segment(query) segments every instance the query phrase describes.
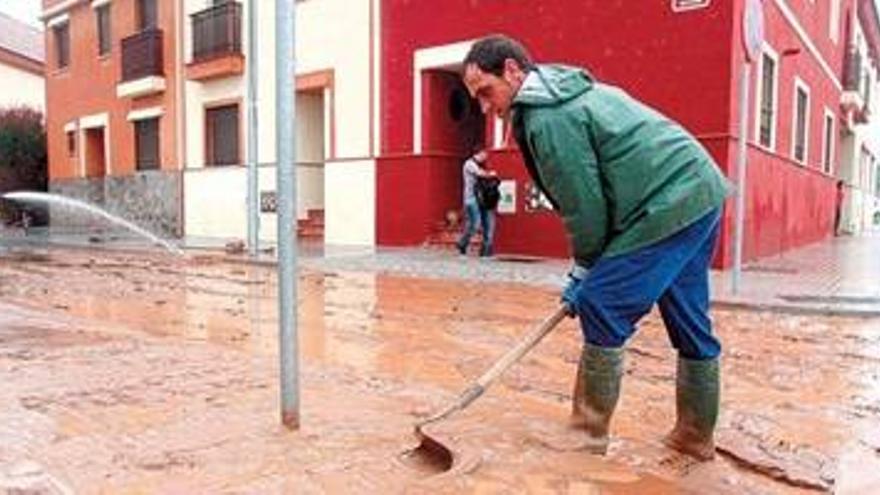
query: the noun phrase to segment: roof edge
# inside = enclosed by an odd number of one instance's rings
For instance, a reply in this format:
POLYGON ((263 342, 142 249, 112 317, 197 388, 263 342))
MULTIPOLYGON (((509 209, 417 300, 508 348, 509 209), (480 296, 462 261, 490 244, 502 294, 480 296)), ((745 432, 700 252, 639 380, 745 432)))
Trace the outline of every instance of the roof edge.
POLYGON ((45 63, 43 62, 13 51, 12 51, 0 46, 0 62, 31 73, 38 76, 43 77, 45 76, 45 63))
POLYGON ((44 23, 51 18, 63 13, 86 0, 63 0, 63 1, 42 11, 41 15, 39 16, 39 20, 44 23))

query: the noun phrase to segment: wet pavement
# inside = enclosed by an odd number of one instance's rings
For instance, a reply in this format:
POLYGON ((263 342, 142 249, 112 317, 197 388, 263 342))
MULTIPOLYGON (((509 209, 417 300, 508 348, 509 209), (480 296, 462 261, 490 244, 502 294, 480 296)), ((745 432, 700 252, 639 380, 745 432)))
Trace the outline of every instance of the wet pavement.
POLYGON ((431 428, 468 461, 448 473, 432 477, 404 462, 400 456, 414 446, 413 423, 448 402, 556 306, 558 272, 528 260, 482 262, 424 250, 422 261, 401 263, 399 256, 303 247, 299 285, 299 348, 301 352, 301 430, 292 433, 279 426, 275 268, 191 252, 184 260, 155 252, 12 247, 0 255, 0 488, 29 489, 39 493, 473 493, 871 493, 880 489, 880 320, 716 309, 716 328, 724 343, 722 412, 716 461, 702 464, 663 448, 659 440, 674 421, 674 357, 657 314, 649 316, 628 348, 622 398, 612 426, 615 438, 606 459, 569 450, 570 435, 565 428, 572 379, 580 349, 579 329, 568 320, 467 410, 431 428))
POLYGON ((880 232, 874 231, 858 236, 848 236, 838 237, 763 259, 746 265, 744 269, 740 294, 733 294, 731 288, 731 272, 715 273, 716 300, 768 309, 778 309, 816 314, 827 313, 873 316, 880 316, 880 232))
MULTIPOLYGON (((835 238, 744 264, 739 293, 732 292, 732 271, 713 271, 713 303, 720 307, 792 312, 802 314, 880 317, 880 255, 880 232, 874 231, 857 237, 847 236, 835 238)), ((564 260, 512 255, 499 255, 490 260, 458 256, 450 248, 416 247, 399 248, 379 247, 324 246, 322 242, 299 242, 300 265, 317 270, 341 270, 431 278, 523 283, 552 289, 560 286, 570 265, 564 260)), ((107 249, 142 250, 146 247, 144 241, 112 231, 101 230, 90 234, 48 234, 35 228, 29 237, 0 234, 4 241, 0 245, 41 248, 49 245, 107 249)), ((216 239, 187 238, 180 242, 189 250, 222 256, 224 243, 216 239)), ((273 264, 276 259, 271 248, 258 257, 258 263, 273 264)), ((227 258, 244 262, 248 259, 243 253, 227 258)))

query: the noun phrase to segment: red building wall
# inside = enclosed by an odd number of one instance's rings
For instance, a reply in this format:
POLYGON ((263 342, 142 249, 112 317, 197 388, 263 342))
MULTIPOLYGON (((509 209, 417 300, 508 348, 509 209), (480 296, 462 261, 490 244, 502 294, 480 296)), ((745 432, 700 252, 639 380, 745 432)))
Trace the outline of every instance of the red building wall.
MULTIPOLYGON (((740 19, 744 1, 712 2, 704 9, 674 14, 668 2, 640 2, 585 0, 560 0, 530 3, 527 8, 515 3, 466 0, 445 0, 442 9, 426 9, 426 1, 387 0, 383 6, 382 119, 382 152, 403 161, 413 149, 413 60, 414 50, 450 44, 496 32, 508 33, 524 42, 537 62, 559 62, 585 66, 599 79, 617 85, 682 123, 699 138, 729 177, 735 177, 739 106, 737 96, 743 56, 740 19)), ((798 55, 780 57, 775 149, 767 150, 755 145, 756 69, 752 71, 748 137, 750 170, 748 175, 745 255, 747 259, 778 252, 830 236, 834 210, 834 179, 821 173, 822 126, 824 107, 838 114, 847 18, 855 0, 842 0, 838 42, 832 42, 829 35, 829 2, 764 1, 766 40, 779 55, 789 48, 800 50, 798 55), (795 75, 811 89, 808 155, 805 167, 791 161, 791 126, 795 75), (808 36, 816 52, 809 50, 802 35, 808 36)), ((496 243, 498 251, 567 256, 567 243, 559 221, 547 213, 523 213, 522 194, 518 191, 517 213, 499 218, 496 243)), ((528 179, 514 152, 494 153, 490 162, 506 178, 516 178, 519 188, 528 179)), ((400 239, 381 210, 398 211, 400 198, 383 196, 380 186, 377 241, 382 245, 390 238, 400 239)), ((724 267, 732 262, 733 200, 725 208, 724 223, 716 264, 724 267)), ((413 179, 398 162, 396 180, 404 185, 413 179)), ((378 170, 380 185, 385 172, 381 159, 378 170)), ((423 101, 423 115, 432 104, 423 101)))
POLYGON ((509 215, 504 215, 502 220, 496 223, 495 250, 501 253, 516 253, 530 255, 562 257, 570 257, 568 237, 560 219, 552 210, 541 210, 534 212, 524 212, 523 199, 527 195, 526 186, 531 180, 521 161, 519 150, 511 148, 493 154, 490 159, 490 167, 498 172, 500 177, 516 180, 516 194, 518 205, 516 213, 509 215))
POLYGON ((382 11, 382 100, 383 106, 382 153, 403 153, 412 151, 413 52, 418 49, 478 38, 492 32, 503 32, 519 39, 528 46, 537 61, 566 63, 586 66, 600 79, 621 85, 638 97, 673 115, 690 128, 718 131, 727 128, 730 93, 730 52, 733 10, 727 2, 715 2, 706 10, 680 14, 673 14, 667 2, 641 2, 585 0, 560 0, 529 3, 527 7, 517 3, 462 0, 444 0, 442 8, 426 8, 429 1, 385 0, 382 11), (715 112, 705 112, 705 108, 720 109, 715 112))
MULTIPOLYGON (((759 60, 752 63, 750 87, 748 149, 748 165, 743 255, 746 260, 778 253, 830 237, 833 232, 835 177, 822 172, 823 126, 825 107, 836 116, 833 166, 839 167, 840 133, 843 123, 840 119, 841 82, 847 43, 846 24, 856 6, 853 0, 841 0, 840 22, 837 42, 832 41, 830 34, 830 2, 803 2, 764 0, 765 43, 778 54, 778 98, 775 148, 767 149, 757 144, 756 130, 759 60), (795 162, 792 157, 794 111, 795 77, 805 84, 810 91, 807 156, 805 165, 795 162), (815 52, 805 43, 803 35, 807 36, 815 52), (783 5, 788 6, 791 16, 786 16, 783 5)), ((738 97, 730 100, 732 118, 729 157, 721 165, 732 179, 736 177, 737 155, 738 97)), ((728 241, 721 244, 717 264, 728 267, 732 262, 733 208, 728 208, 725 217, 725 231, 728 241)), ((733 43, 731 92, 738 96, 740 79, 738 74, 745 56, 742 42, 733 43)), ((735 33, 741 33, 740 15, 734 15, 735 33)))
POLYGON ((387 155, 377 160, 377 168, 382 170, 377 179, 377 237, 382 245, 401 246, 422 244, 430 234, 438 222, 442 222, 448 209, 461 203, 461 163, 459 157, 446 154, 427 153, 418 156, 406 155, 387 155))

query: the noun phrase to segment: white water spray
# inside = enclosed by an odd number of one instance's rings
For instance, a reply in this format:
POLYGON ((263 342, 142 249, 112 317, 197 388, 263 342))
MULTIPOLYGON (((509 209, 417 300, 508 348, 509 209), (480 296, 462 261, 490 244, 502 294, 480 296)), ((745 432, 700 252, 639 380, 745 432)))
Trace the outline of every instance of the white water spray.
POLYGON ((11 200, 25 202, 31 202, 50 203, 73 209, 81 210, 93 215, 103 218, 112 223, 125 228, 148 239, 154 243, 160 245, 172 253, 183 257, 184 253, 180 248, 127 220, 111 214, 96 206, 82 201, 54 194, 40 192, 20 191, 3 194, 2 197, 11 200))

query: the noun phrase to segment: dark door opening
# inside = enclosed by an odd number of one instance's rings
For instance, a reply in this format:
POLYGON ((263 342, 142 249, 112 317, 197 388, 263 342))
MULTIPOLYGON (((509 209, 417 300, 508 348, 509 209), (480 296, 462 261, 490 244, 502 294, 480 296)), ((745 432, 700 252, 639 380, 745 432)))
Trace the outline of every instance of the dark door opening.
POLYGON ((458 73, 446 70, 430 70, 423 73, 423 89, 425 96, 425 106, 423 114, 423 148, 425 152, 435 152, 455 154, 463 158, 471 154, 474 149, 485 144, 486 128, 486 118, 482 113, 476 100, 472 99, 461 81, 458 73))

